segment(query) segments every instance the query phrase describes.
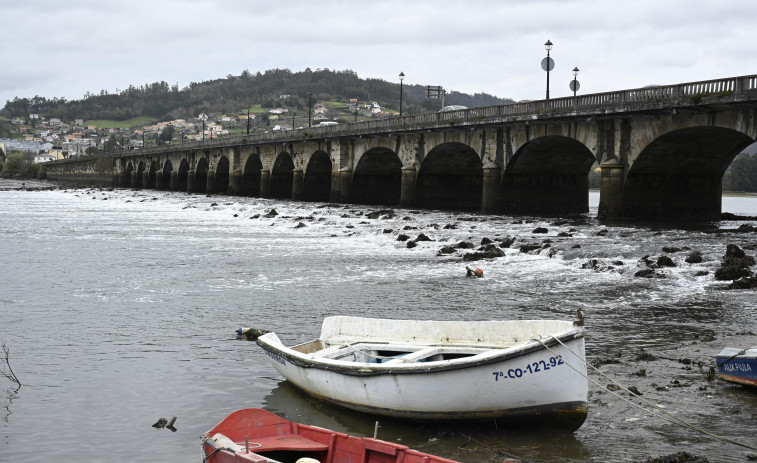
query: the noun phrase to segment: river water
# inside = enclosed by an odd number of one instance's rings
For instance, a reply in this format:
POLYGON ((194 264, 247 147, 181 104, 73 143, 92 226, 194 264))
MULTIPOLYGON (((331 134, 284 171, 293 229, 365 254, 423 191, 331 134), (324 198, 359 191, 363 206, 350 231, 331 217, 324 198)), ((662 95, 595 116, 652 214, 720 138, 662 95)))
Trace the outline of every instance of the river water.
MULTIPOLYGON (((249 326, 273 330, 288 344, 316 338, 323 317, 340 314, 394 318, 467 320, 548 318, 573 319, 578 307, 587 312, 587 357, 624 385, 638 387, 644 398, 661 405, 666 412, 713 433, 757 447, 757 393, 706 378, 714 354, 727 345, 744 348, 757 344, 756 291, 726 291, 712 276, 730 242, 756 254, 757 234, 730 232, 744 222, 723 222, 694 227, 599 223, 595 218, 598 195, 591 192, 591 213, 567 218, 514 217, 397 209, 373 219, 367 215, 376 208, 152 191, 59 189, 50 191, 0 191, 0 337, 9 350, 9 363, 23 385, 18 392, 0 375, 0 461, 200 462, 200 435, 234 409, 264 407, 291 419, 358 435, 372 435, 376 418, 340 409, 307 398, 281 380, 254 343, 234 340, 236 327, 249 326), (485 271, 484 279, 466 279, 462 254, 437 255, 442 245, 488 238, 497 241, 509 236, 517 239, 503 258, 475 263, 485 271), (704 263, 685 264, 686 251, 667 253, 678 266, 662 269, 666 279, 635 278, 642 256, 660 257, 663 245, 702 251, 704 263), (397 239, 399 233, 432 238, 412 249, 397 239), (551 241, 551 246, 536 253, 521 253, 518 244, 551 241), (151 427, 159 418, 176 416, 176 432, 151 427), (639 360, 642 349, 657 360, 639 360), (547 234, 533 234, 535 227, 546 227, 547 234)), ((431 425, 382 419, 378 437, 465 462, 503 460, 504 451, 534 462, 629 462, 684 451, 709 458, 711 462, 743 462, 745 449, 657 418, 592 385, 587 423, 573 434, 451 425, 431 425)), ((757 196, 724 197, 724 211, 757 216, 757 196)), ((602 386, 610 381, 592 372, 602 386)))

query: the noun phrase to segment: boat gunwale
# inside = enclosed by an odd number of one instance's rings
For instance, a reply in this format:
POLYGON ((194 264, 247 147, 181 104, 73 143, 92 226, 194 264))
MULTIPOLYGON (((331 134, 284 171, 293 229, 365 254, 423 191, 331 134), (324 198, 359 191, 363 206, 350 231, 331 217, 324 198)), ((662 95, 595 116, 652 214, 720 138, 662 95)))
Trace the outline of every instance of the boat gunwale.
MULTIPOLYGON (((498 354, 489 356, 472 361, 475 356, 458 359, 441 361, 404 363, 384 363, 348 362, 329 359, 307 357, 303 354, 281 344, 282 348, 268 342, 264 339, 267 335, 262 336, 255 341, 263 350, 301 368, 312 368, 331 371, 351 376, 368 376, 402 374, 426 374, 432 372, 440 372, 469 369, 499 363, 527 355, 537 351, 546 350, 545 346, 552 347, 560 343, 565 343, 585 337, 586 333, 582 327, 575 327, 570 330, 562 333, 545 337, 540 342, 532 341, 506 348, 491 349, 484 352, 493 352, 502 351, 498 354)), ((449 347, 449 344, 430 344, 423 343, 422 346, 435 347, 449 347)), ((383 344, 371 339, 370 344, 383 344)), ((384 344, 396 345, 398 343, 388 341, 384 344)))

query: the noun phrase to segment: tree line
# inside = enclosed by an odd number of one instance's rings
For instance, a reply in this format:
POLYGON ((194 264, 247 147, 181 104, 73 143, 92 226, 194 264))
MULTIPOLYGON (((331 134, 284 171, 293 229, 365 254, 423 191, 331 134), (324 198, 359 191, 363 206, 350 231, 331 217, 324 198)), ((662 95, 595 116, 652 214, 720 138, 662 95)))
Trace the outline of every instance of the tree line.
POLYGON ((742 153, 734 159, 726 171, 722 181, 723 191, 734 191, 757 192, 757 154, 742 153))
MULTIPOLYGON (((293 72, 288 69, 274 69, 253 74, 246 70, 239 75, 197 83, 193 82, 183 89, 163 81, 137 86, 131 85, 126 89, 112 94, 102 89, 99 94, 86 93, 79 101, 55 97, 50 99, 38 96, 31 98, 15 98, 5 104, 3 115, 8 118, 25 117, 34 113, 65 120, 84 119, 124 120, 145 115, 160 121, 193 117, 201 113, 236 114, 253 105, 260 104, 266 107, 279 107, 283 102, 288 107, 306 109, 309 102, 341 100, 346 101, 355 98, 361 103, 377 102, 383 107, 399 110, 400 84, 372 78, 362 79, 352 70, 339 71, 326 69, 308 70, 293 72), (280 95, 289 95, 286 101, 280 100, 280 95)), ((442 101, 426 99, 425 87, 421 85, 403 85, 403 114, 412 115, 438 110, 442 101)), ((500 98, 484 93, 469 94, 453 91, 446 95, 445 104, 456 104, 472 107, 477 107, 511 103, 512 99, 500 98)))

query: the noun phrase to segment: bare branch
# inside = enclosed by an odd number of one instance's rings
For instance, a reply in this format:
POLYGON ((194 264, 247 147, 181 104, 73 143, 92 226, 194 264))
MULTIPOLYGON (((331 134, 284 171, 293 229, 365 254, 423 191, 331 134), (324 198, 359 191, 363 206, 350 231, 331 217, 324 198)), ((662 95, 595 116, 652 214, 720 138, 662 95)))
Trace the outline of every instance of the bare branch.
POLYGON ((4 352, 4 362, 5 366, 0 373, 6 378, 17 385, 15 392, 17 392, 21 387, 21 383, 20 381, 12 369, 9 359, 9 348, 6 346, 5 341, 2 341, 2 348, 4 352), (7 369, 9 371, 4 371, 7 369))

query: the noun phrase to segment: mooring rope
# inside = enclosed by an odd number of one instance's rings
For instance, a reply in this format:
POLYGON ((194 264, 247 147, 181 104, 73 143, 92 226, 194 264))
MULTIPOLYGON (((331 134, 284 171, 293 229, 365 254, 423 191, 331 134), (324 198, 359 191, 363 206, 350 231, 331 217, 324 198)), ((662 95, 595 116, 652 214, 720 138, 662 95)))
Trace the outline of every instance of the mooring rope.
POLYGON ((718 367, 719 367, 733 360, 737 357, 745 354, 747 350, 751 350, 756 348, 755 347, 752 347, 745 349, 738 352, 736 354, 725 360, 721 363, 716 363, 718 367))
MULTIPOLYGON (((636 403, 607 388, 591 378, 586 374, 576 368, 563 358, 564 363, 579 374, 597 386, 633 406, 645 412, 653 415, 661 419, 686 427, 727 443, 735 445, 752 450, 757 450, 757 448, 734 440, 723 436, 719 436, 685 421, 661 409, 659 415, 655 410, 649 410, 639 404, 636 403)), ((663 408, 660 406, 642 398, 600 370, 589 363, 583 358, 567 346, 555 336, 548 336, 555 340, 586 365, 590 367, 622 389, 643 402, 657 409, 663 408)), ((543 336, 539 335, 538 340, 535 336, 530 339, 539 342, 546 349, 558 357, 559 355, 542 341, 543 336)))

